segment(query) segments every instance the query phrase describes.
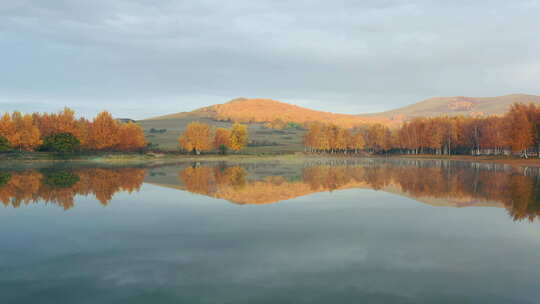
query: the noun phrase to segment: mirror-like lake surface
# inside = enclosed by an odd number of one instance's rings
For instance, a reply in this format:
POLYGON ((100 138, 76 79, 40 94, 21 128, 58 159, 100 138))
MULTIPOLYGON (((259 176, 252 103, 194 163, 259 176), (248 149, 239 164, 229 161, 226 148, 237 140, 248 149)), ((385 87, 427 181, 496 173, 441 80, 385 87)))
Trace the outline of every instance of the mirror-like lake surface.
POLYGON ((61 166, 0 172, 0 228, 0 303, 540 303, 540 255, 540 178, 538 168, 518 169, 502 165, 461 162, 394 160, 365 160, 361 161, 327 161, 299 163, 188 163, 164 166, 119 168, 92 167, 66 168, 61 166))

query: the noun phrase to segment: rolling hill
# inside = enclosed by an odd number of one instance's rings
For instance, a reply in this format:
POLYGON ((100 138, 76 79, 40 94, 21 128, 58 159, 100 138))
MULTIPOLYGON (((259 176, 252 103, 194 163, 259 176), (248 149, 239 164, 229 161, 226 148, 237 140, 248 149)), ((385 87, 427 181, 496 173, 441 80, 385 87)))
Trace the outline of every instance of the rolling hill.
POLYGON ((279 120, 286 122, 293 122, 302 123, 314 121, 324 122, 328 123, 332 122, 344 127, 350 128, 360 124, 374 122, 391 123, 387 118, 367 117, 350 114, 340 114, 309 109, 287 103, 269 99, 253 98, 255 99, 237 98, 223 104, 218 104, 198 109, 191 112, 184 112, 151 118, 147 120, 156 120, 179 119, 190 117, 195 118, 208 118, 220 121, 236 121, 246 123, 261 123, 279 120))
POLYGON ((253 99, 243 98, 234 99, 226 103, 204 107, 190 112, 183 112, 161 116, 139 121, 144 130, 149 141, 164 150, 177 150, 177 139, 189 123, 196 120, 209 124, 215 127, 231 127, 233 121, 248 123, 251 144, 243 152, 250 154, 273 153, 286 153, 303 151, 302 138, 306 131, 301 129, 293 129, 276 130, 265 127, 265 123, 278 121, 302 123, 316 121, 327 123, 333 123, 346 128, 373 123, 381 123, 392 127, 398 126, 403 122, 415 117, 424 116, 428 117, 449 115, 482 116, 504 114, 514 102, 526 103, 533 102, 540 105, 540 96, 521 94, 515 94, 496 97, 435 97, 408 106, 385 112, 366 114, 341 114, 314 110, 274 100, 257 98, 253 99), (156 133, 156 129, 165 131, 156 133))
POLYGON ((257 98, 250 99, 246 98, 237 98, 223 104, 218 104, 202 108, 189 112, 183 112, 151 118, 146 120, 161 120, 191 118, 208 118, 220 121, 259 122, 270 122, 275 120, 292 121, 301 123, 312 121, 331 122, 346 127, 351 127, 358 124, 378 122, 385 124, 390 124, 404 121, 413 117, 428 117, 448 115, 483 116, 504 114, 514 102, 527 103, 531 102, 540 104, 540 96, 523 94, 514 94, 496 97, 466 97, 462 96, 450 97, 436 97, 424 100, 414 104, 385 112, 365 114, 340 114, 314 110, 274 100, 257 98))
POLYGON ((532 102, 540 105, 540 96, 523 94, 514 94, 505 96, 491 97, 466 97, 462 96, 450 97, 436 97, 424 100, 414 104, 385 112, 369 114, 360 114, 359 117, 369 117, 383 120, 387 119, 393 121, 403 121, 415 117, 453 116, 461 115, 468 116, 478 116, 501 115, 508 111, 511 105, 516 102, 523 103, 528 103, 532 102))

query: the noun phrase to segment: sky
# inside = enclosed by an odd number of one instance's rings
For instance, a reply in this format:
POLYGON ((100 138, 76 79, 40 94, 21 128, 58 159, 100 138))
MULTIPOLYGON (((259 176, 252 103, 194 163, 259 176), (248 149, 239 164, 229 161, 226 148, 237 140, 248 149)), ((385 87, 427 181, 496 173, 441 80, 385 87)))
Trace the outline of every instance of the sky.
POLYGON ((355 114, 388 110, 435 96, 497 96, 515 93, 540 94, 540 0, 441 1, 353 0, 336 1, 234 0, 159 1, 147 0, 20 0, 14 1, 2 0, 0 6, 0 111, 57 111, 68 105, 82 116, 91 116, 102 110, 109 110, 116 116, 138 119, 190 110, 240 97, 271 98, 319 110, 355 114))

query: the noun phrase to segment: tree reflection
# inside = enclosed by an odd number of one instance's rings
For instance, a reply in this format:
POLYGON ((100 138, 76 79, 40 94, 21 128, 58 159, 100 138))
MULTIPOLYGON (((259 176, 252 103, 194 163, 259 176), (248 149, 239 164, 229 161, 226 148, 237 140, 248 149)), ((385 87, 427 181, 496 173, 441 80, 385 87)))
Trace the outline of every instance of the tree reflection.
POLYGON ((540 216, 540 178, 537 173, 532 176, 525 175, 516 170, 481 168, 474 164, 458 166, 441 163, 437 165, 422 165, 416 163, 409 165, 386 164, 342 166, 328 165, 308 166, 302 169, 301 179, 292 181, 277 176, 249 179, 247 171, 239 165, 227 168, 207 166, 192 167, 182 170, 179 175, 180 180, 188 191, 228 200, 240 204, 261 204, 272 203, 317 192, 356 188, 364 188, 387 191, 411 197, 423 202, 439 205, 465 206, 502 204, 514 220, 534 220, 540 216))
POLYGON ((124 168, 114 169, 94 168, 92 169, 62 170, 30 170, 0 174, 0 200, 6 207, 10 206, 15 208, 33 203, 43 202, 57 205, 66 210, 72 208, 75 204, 74 199, 76 195, 94 195, 103 205, 107 205, 116 192, 123 191, 131 192, 139 190, 144 180, 146 170, 137 168, 124 168))
MULTIPOLYGON (((513 220, 534 220, 540 216, 540 169, 532 170, 511 169, 499 166, 483 165, 471 163, 457 165, 446 162, 421 162, 412 161, 398 164, 388 162, 373 162, 351 165, 309 165, 295 170, 293 177, 273 176, 250 172, 250 167, 218 165, 192 166, 182 169, 177 175, 182 189, 192 192, 226 200, 239 204, 268 204, 318 192, 357 188, 380 190, 414 198, 425 203, 460 207, 467 206, 504 206, 513 220)), ((70 170, 33 170, 4 172, 0 172, 0 201, 7 207, 16 207, 41 202, 57 205, 67 210, 75 206, 75 196, 94 196, 102 205, 107 205, 116 193, 121 191, 128 192, 138 191, 145 179, 147 169, 135 168, 87 168, 70 170)))

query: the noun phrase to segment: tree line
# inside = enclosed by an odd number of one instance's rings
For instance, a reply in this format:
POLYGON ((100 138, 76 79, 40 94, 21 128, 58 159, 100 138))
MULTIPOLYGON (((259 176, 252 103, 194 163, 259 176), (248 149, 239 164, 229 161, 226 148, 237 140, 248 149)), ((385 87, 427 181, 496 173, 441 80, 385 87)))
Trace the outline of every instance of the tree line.
POLYGON ((20 112, 6 113, 0 118, 0 151, 16 150, 21 151, 43 151, 64 152, 87 151, 136 151, 146 147, 147 143, 145 138, 143 129, 133 122, 121 123, 114 119, 110 113, 105 111, 100 113, 91 121, 84 118, 76 118, 73 110, 66 108, 58 113, 42 113, 24 114, 20 112))
POLYGON ((192 122, 187 125, 186 129, 178 139, 179 144, 182 149, 187 152, 192 152, 198 155, 202 152, 214 150, 218 150, 222 154, 226 154, 228 150, 239 151, 246 145, 248 138, 248 131, 247 126, 236 122, 230 129, 224 128, 218 128, 214 130, 210 125, 199 122, 192 122))
POLYGON ((512 105, 510 109, 505 115, 485 117, 466 117, 462 116, 446 117, 415 118, 403 124, 398 128, 393 130, 381 124, 376 124, 348 129, 332 124, 312 123, 308 125, 308 131, 304 137, 304 145, 309 152, 346 153, 365 151, 376 153, 433 154, 511 155, 513 153, 518 153, 526 158, 533 152, 540 156, 540 107, 532 103, 526 104, 517 103, 512 105))

